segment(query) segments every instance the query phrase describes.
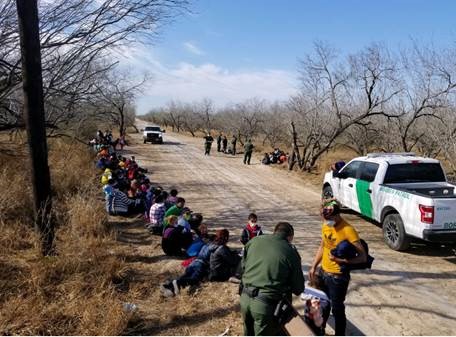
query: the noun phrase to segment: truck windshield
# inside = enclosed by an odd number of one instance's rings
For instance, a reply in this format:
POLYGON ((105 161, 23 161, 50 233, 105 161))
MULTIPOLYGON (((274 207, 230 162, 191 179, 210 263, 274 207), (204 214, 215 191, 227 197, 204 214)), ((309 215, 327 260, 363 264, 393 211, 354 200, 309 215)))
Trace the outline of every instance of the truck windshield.
POLYGON ((155 131, 159 132, 161 131, 160 127, 145 127, 145 131, 155 131))
POLYGON ((399 183, 426 182, 444 182, 446 181, 444 173, 439 163, 409 163, 405 164, 395 164, 388 166, 388 168, 384 180, 384 184, 399 183))

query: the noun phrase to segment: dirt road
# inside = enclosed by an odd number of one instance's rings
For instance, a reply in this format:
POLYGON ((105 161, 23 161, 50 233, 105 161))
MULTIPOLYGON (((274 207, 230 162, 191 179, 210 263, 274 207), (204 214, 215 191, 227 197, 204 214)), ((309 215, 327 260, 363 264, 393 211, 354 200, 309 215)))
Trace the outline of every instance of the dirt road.
MULTIPOLYGON (((317 211, 321 192, 318 187, 309 185, 297 174, 260 165, 258 160, 252 160, 252 166, 242 164, 242 155, 233 156, 217 153, 215 143, 210 156, 203 156, 203 140, 166 132, 164 145, 141 144, 130 147, 129 152, 135 155, 138 162, 152 172, 151 179, 166 188, 176 187, 193 210, 203 213, 206 222, 215 227, 227 227, 232 235, 232 245, 236 244, 241 228, 249 212, 256 212, 262 225, 270 232, 277 221, 288 221, 294 225, 296 233, 294 244, 298 247, 306 271, 311 262, 320 239, 320 222, 317 211)), ((346 304, 349 323, 347 334, 354 335, 453 335, 456 330, 456 258, 452 249, 435 245, 414 244, 410 252, 404 253, 395 252, 387 248, 382 239, 381 228, 354 215, 346 214, 345 218, 355 225, 361 235, 370 245, 371 254, 376 258, 372 270, 352 273, 352 279, 346 304)), ((141 142, 141 135, 134 135, 136 141, 141 142)))

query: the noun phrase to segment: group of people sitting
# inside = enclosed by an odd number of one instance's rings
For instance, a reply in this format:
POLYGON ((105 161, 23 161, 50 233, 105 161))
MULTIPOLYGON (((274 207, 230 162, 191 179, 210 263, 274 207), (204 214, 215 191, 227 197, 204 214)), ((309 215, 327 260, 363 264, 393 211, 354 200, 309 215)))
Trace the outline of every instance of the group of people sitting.
POLYGON ((148 208, 153 191, 150 181, 146 175, 147 170, 142 168, 137 164, 134 155, 130 158, 126 158, 120 154, 116 153, 115 144, 109 140, 111 137, 104 135, 99 130, 99 134, 96 139, 94 148, 97 153, 96 167, 101 173, 100 182, 105 196, 106 208, 107 213, 114 216, 124 216, 144 214, 148 208))
POLYGON ((276 147, 273 151, 269 153, 265 153, 263 158, 261 162, 265 165, 276 164, 281 164, 287 161, 288 154, 277 148, 276 147))
MULTIPOLYGON (((215 235, 211 237, 207 233, 207 226, 202 224, 193 232, 193 239, 184 252, 188 259, 182 263, 186 268, 184 274, 178 278, 162 284, 160 288, 163 296, 168 297, 179 295, 181 289, 190 286, 195 286, 205 279, 211 282, 223 282, 229 280, 236 283, 240 282, 239 278, 241 270, 241 255, 238 251, 231 249, 227 246, 229 239, 229 232, 226 228, 217 230, 215 235)), ((248 218, 248 223, 243 229, 240 240, 245 245, 249 241, 255 237, 263 234, 261 227, 257 223, 257 216, 252 212, 248 218)), ((180 229, 179 221, 173 215, 167 220, 169 223, 173 222, 172 229, 165 229, 162 241, 162 247, 165 253, 169 252, 170 238, 168 233, 172 232, 183 233, 186 229, 180 229)), ((188 244, 189 241, 180 239, 179 242, 188 244)), ((182 256, 182 251, 171 251, 182 256)))
MULTIPOLYGON (((167 255, 186 259, 181 263, 186 268, 183 275, 162 285, 161 289, 164 296, 173 296, 179 294, 180 289, 187 286, 195 286, 205 279, 212 281, 226 281, 232 277, 234 282, 238 281, 241 257, 238 251, 228 248, 229 233, 228 229, 219 229, 213 234, 209 234, 208 226, 203 223, 203 216, 199 213, 195 213, 185 206, 185 199, 179 196, 176 188, 166 192, 161 186, 154 186, 146 175, 147 170, 138 165, 134 156, 127 158, 116 152, 114 146, 103 146, 98 149, 96 166, 101 172, 100 182, 105 196, 106 210, 111 216, 127 216, 136 215, 144 217, 147 229, 153 234, 162 236, 161 243, 162 250, 167 255)), ((248 223, 243 230, 240 240, 244 245, 254 237, 262 234, 261 227, 257 225, 257 217, 253 213, 248 216, 248 223)))
POLYGON ((91 139, 89 143, 93 148, 95 152, 99 152, 102 148, 106 148, 110 149, 110 153, 115 152, 115 151, 119 145, 121 151, 124 147, 128 144, 126 140, 125 134, 121 134, 119 137, 114 140, 111 130, 106 130, 104 134, 101 130, 98 130, 95 138, 91 139))

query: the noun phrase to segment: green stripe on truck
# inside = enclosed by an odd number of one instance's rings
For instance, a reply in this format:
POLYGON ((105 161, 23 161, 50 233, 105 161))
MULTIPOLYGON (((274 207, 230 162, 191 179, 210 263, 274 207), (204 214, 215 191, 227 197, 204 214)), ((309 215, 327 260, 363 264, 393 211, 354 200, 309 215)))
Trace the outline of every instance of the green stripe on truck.
POLYGON ((370 183, 366 181, 357 179, 356 182, 356 190, 359 208, 361 214, 367 217, 372 218, 372 204, 371 195, 366 191, 371 188, 370 187, 370 183))

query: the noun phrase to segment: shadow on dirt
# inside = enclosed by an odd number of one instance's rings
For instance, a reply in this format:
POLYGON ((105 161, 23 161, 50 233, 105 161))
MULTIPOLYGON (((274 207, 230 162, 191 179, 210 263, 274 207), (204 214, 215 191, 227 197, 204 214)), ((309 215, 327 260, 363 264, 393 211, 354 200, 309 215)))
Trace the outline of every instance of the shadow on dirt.
MULTIPOLYGON (((456 263, 452 261, 453 256, 456 260, 456 243, 442 243, 428 242, 417 238, 413 238, 410 245, 410 249, 397 253, 421 256, 450 257, 449 262, 456 263)), ((341 213, 344 214, 357 217, 381 229, 382 225, 376 221, 359 214, 352 210, 343 208, 341 213)), ((370 238, 369 240, 365 239, 370 243, 373 242, 370 238)))
POLYGON ((156 335, 166 333, 166 329, 172 329, 181 326, 196 326, 209 320, 226 316, 233 312, 239 312, 240 310, 239 304, 232 304, 231 306, 223 308, 214 308, 213 310, 190 314, 190 315, 170 317, 168 322, 164 323, 158 319, 146 318, 148 319, 132 319, 129 323, 126 329, 122 335, 156 335))
POLYGON ((182 146, 186 146, 187 144, 179 142, 169 141, 164 141, 163 145, 167 145, 182 146))

